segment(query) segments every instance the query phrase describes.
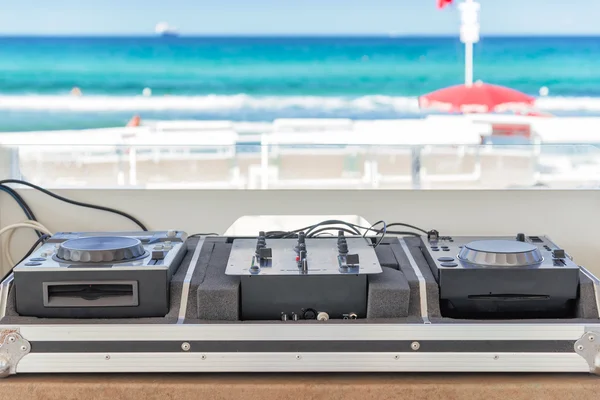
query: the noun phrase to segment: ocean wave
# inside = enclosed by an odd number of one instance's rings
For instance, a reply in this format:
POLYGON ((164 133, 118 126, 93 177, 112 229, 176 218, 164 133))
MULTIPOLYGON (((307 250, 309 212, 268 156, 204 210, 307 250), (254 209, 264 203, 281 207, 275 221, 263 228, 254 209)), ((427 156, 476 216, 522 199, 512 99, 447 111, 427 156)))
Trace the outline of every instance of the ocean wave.
POLYGON ((236 95, 176 96, 147 97, 139 96, 126 97, 122 96, 46 96, 40 95, 18 96, 0 96, 0 109, 31 110, 84 111, 156 111, 173 110, 196 111, 259 110, 283 110, 287 109, 322 110, 336 111, 343 110, 360 110, 364 111, 387 110, 395 110, 405 112, 419 112, 417 100, 411 97, 367 96, 353 98, 345 97, 297 96, 263 96, 257 97, 241 94, 236 95))
MULTIPOLYGON (((417 98, 413 97, 374 95, 358 97, 300 96, 252 96, 241 94, 237 95, 175 96, 148 97, 138 96, 77 96, 31 95, 0 96, 0 110, 7 110, 105 112, 125 111, 132 112, 155 111, 217 111, 221 112, 242 110, 269 111, 295 110, 341 112, 345 111, 366 113, 379 112, 420 113, 417 98)), ((600 98, 592 97, 541 97, 535 102, 538 109, 551 111, 600 111, 600 98)))

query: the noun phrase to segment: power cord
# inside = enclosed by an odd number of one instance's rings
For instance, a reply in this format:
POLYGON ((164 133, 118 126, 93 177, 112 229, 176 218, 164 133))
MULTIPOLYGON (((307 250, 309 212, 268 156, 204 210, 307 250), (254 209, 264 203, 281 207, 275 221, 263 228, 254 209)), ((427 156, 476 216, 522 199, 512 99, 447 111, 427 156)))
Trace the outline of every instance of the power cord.
POLYGON ((108 212, 122 216, 130 220, 140 227, 144 231, 148 231, 145 225, 137 219, 129 214, 112 208, 90 204, 69 199, 62 196, 56 194, 48 190, 34 184, 25 181, 14 179, 7 179, 5 180, 0 180, 0 185, 13 184, 18 184, 30 187, 47 195, 58 200, 65 202, 69 204, 92 209, 108 212))
MULTIPOLYGON (((0 191, 4 192, 10 195, 17 203, 23 211, 27 218, 33 221, 38 221, 31 209, 21 196, 13 189, 7 186, 0 184, 0 191)), ((36 234, 40 237, 42 236, 42 233, 36 230, 36 234)))
POLYGON ((0 236, 7 233, 7 237, 5 239, 2 243, 2 252, 7 263, 7 265, 14 265, 14 261, 12 257, 10 252, 11 246, 10 246, 13 234, 16 229, 23 228, 29 228, 33 229, 46 235, 52 235, 51 231, 43 225, 36 221, 30 220, 10 225, 0 230, 0 236))
POLYGON ((52 236, 50 235, 45 234, 36 240, 36 241, 28 251, 22 258, 20 261, 13 265, 15 266, 21 263, 31 255, 39 245, 44 243, 52 236))
POLYGON ((12 272, 14 267, 20 264, 21 263, 31 255, 39 245, 45 243, 45 241, 49 239, 51 237, 48 235, 44 234, 38 238, 31 247, 25 255, 18 263, 14 264, 9 268, 8 272, 4 274, 0 280, 0 281, 4 281, 12 272))

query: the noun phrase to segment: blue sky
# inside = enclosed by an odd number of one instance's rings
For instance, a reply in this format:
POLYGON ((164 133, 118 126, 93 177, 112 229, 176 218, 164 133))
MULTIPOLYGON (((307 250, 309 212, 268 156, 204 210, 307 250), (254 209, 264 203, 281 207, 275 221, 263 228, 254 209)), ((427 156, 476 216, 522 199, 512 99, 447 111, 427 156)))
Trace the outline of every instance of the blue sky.
MULTIPOLYGON (((247 35, 270 34, 386 34, 392 32, 399 34, 457 34, 459 19, 456 9, 436 10, 435 0, 4 0, 0 5, 0 34, 20 35, 24 34, 43 35, 85 34, 93 35, 152 34, 156 23, 165 20, 186 35, 214 34, 247 35)), ((600 0, 480 0, 482 7, 481 18, 482 34, 600 34, 600 0)))

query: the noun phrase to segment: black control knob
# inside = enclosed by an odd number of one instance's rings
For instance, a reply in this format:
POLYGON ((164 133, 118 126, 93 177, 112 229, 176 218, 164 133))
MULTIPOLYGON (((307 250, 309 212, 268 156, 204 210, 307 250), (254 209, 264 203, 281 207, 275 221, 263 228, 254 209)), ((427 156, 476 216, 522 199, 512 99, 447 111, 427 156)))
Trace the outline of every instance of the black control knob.
POLYGON ((305 234, 304 232, 299 232, 298 236, 298 240, 297 244, 294 249, 299 256, 302 251, 304 251, 305 254, 306 253, 306 249, 305 234))
POLYGON ((298 237, 298 241, 299 245, 301 243, 305 243, 305 233, 303 232, 299 232, 298 237))
POLYGON ((526 237, 524 233, 518 233, 516 239, 516 240, 520 242, 524 242, 526 241, 526 237))
POLYGON ((566 258, 566 255, 565 250, 561 249, 555 249, 553 250, 552 251, 552 257, 555 259, 562 259, 566 258))
POLYGON ((347 242, 343 242, 338 244, 338 252, 342 255, 346 255, 348 252, 348 247, 347 242))

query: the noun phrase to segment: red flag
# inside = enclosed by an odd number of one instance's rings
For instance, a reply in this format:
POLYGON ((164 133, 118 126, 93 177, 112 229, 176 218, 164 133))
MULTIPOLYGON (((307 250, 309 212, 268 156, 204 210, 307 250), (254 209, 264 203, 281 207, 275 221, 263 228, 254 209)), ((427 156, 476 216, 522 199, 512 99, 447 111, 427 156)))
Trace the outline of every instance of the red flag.
POLYGON ((451 4, 453 0, 437 0, 437 7, 440 9, 444 8, 447 5, 451 4))

